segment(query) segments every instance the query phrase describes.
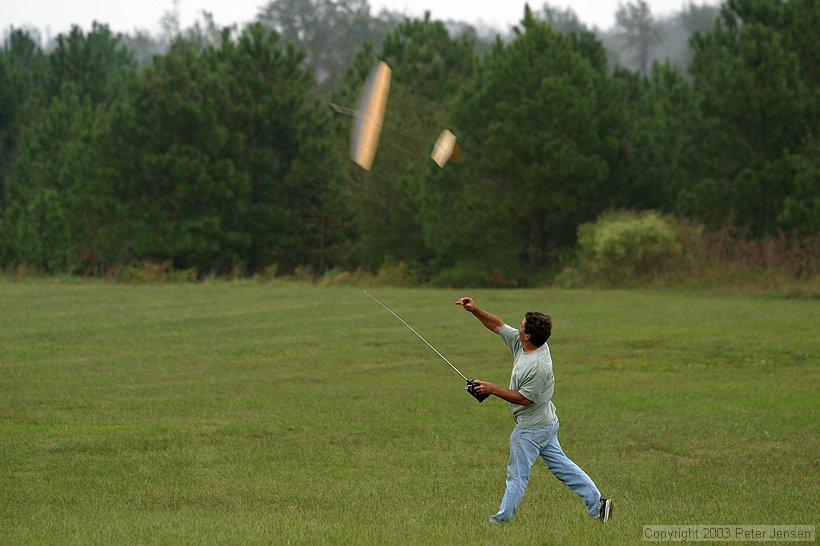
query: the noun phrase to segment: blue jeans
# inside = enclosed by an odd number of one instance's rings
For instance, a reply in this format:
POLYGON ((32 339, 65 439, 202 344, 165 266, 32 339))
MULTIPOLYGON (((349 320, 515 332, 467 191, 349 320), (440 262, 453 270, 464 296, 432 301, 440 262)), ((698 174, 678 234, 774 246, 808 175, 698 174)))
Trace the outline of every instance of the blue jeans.
POLYGON ((598 489, 586 473, 565 455, 559 443, 557 436, 559 425, 557 418, 552 424, 544 428, 525 428, 516 426, 510 437, 510 454, 506 482, 506 490, 498 511, 490 520, 494 522, 506 522, 511 521, 524 495, 528 482, 531 469, 539 454, 553 475, 568 486, 582 498, 590 517, 598 514, 601 495, 598 489))

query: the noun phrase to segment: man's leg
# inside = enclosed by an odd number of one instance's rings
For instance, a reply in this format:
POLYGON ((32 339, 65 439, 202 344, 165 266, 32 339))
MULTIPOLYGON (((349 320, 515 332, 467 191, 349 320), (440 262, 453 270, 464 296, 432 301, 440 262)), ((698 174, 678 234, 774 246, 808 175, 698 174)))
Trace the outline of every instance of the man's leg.
POLYGON ((528 482, 531 469, 548 436, 548 431, 544 429, 529 429, 516 427, 510 435, 510 454, 507 472, 506 485, 506 490, 497 513, 490 518, 491 522, 507 522, 511 521, 524 495, 528 482))
POLYGON ((582 498, 590 516, 596 516, 600 509, 601 493, 586 473, 566 456, 561 447, 557 437, 558 425, 557 420, 553 433, 541 451, 541 456, 550 470, 557 478, 568 486, 578 495, 582 498))

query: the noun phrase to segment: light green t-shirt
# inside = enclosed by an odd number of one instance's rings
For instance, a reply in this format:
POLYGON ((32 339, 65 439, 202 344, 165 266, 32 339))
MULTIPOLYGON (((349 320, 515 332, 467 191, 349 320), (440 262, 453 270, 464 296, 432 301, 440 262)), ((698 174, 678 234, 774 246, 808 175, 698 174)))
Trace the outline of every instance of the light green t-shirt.
POLYGON ((519 426, 530 428, 536 428, 548 426, 556 419, 555 407, 551 400, 554 390, 554 382, 553 367, 549 348, 546 343, 533 352, 525 352, 522 343, 518 336, 518 330, 504 323, 499 333, 513 354, 514 360, 509 389, 518 391, 533 403, 527 406, 510 403, 510 408, 514 418, 519 426))

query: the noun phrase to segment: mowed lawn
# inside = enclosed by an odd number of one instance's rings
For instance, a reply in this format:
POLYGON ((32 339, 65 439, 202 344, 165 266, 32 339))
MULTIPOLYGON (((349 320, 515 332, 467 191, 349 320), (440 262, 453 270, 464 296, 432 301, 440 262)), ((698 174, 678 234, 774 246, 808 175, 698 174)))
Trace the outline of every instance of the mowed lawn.
POLYGON ((404 326, 363 294, 361 289, 253 282, 158 285, 117 285, 99 281, 0 281, 0 541, 4 544, 248 544, 610 544, 641 543, 644 524, 817 524, 820 487, 820 301, 673 291, 368 289, 411 324, 467 375, 506 385, 512 361, 502 341, 452 302, 462 294, 516 326, 526 310, 541 310, 553 315, 552 351, 556 377, 555 397, 564 449, 616 503, 615 519, 607 526, 587 518, 581 502, 538 461, 516 521, 501 527, 486 523, 503 495, 511 420, 507 404, 494 397, 480 404, 463 391, 463 381, 404 326))

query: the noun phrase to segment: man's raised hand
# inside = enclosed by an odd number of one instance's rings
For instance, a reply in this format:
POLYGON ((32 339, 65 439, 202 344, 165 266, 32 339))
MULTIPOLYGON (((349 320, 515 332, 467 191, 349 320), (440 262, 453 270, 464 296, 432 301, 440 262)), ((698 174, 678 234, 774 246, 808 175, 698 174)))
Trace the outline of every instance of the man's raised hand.
POLYGON ((463 306, 466 311, 472 312, 476 307, 474 302, 471 297, 460 297, 454 304, 463 306))

